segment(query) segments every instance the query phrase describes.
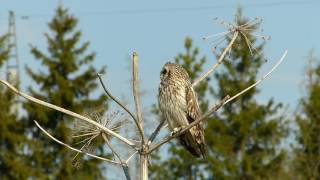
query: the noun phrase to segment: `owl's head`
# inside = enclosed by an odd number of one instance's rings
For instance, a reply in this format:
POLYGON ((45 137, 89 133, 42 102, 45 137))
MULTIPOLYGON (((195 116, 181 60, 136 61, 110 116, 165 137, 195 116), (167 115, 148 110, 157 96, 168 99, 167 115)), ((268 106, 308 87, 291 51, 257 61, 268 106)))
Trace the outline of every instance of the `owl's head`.
POLYGON ((180 80, 189 81, 189 76, 186 70, 180 65, 175 63, 167 62, 163 67, 160 73, 160 79, 162 82, 165 81, 178 81, 180 80))

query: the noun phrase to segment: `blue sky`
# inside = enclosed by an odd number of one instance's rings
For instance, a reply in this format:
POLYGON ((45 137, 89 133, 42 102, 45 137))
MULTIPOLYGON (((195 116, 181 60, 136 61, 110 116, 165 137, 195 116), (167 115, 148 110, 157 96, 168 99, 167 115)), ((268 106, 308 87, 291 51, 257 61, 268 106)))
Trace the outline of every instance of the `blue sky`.
MULTIPOLYGON (((211 44, 202 40, 203 36, 223 31, 224 30, 213 22, 213 18, 218 17, 228 21, 232 20, 237 6, 241 5, 244 9, 244 15, 251 18, 258 17, 264 18, 263 24, 264 34, 271 36, 271 40, 266 43, 265 54, 269 61, 260 71, 265 73, 281 55, 284 49, 288 49, 289 53, 284 63, 260 86, 261 92, 257 99, 264 101, 272 97, 277 101, 288 103, 293 109, 302 93, 298 86, 302 82, 306 56, 312 48, 317 55, 320 46, 316 35, 320 30, 320 26, 317 20, 320 15, 320 2, 316 1, 233 1, 224 1, 216 2, 203 0, 199 1, 171 1, 167 0, 154 2, 146 1, 91 1, 80 1, 70 0, 62 3, 80 20, 78 27, 83 33, 82 41, 90 40, 91 44, 90 49, 97 52, 95 66, 108 65, 106 82, 111 85, 110 89, 118 96, 123 96, 129 93, 128 79, 130 79, 129 64, 130 53, 134 50, 138 52, 140 59, 140 77, 142 81, 142 88, 147 94, 143 97, 146 105, 156 102, 157 87, 159 82, 159 74, 161 66, 166 62, 173 59, 177 53, 183 51, 183 40, 187 35, 194 40, 194 45, 200 47, 201 53, 208 58, 207 68, 214 63, 215 59, 211 52, 211 44)), ((43 33, 48 32, 47 23, 51 19, 59 1, 48 1, 38 0, 22 1, 12 0, 2 1, 0 8, 0 33, 7 30, 8 11, 13 10, 16 14, 16 18, 19 52, 22 68, 22 89, 32 82, 25 75, 23 66, 30 63, 34 69, 41 68, 29 52, 29 43, 36 46, 45 51, 46 43, 43 33), (27 15, 28 19, 20 18, 27 15)))
MULTIPOLYGON (((229 21, 233 19, 236 9, 240 4, 244 9, 244 16, 252 18, 259 17, 263 18, 263 24, 264 34, 272 37, 265 47, 265 55, 269 61, 263 66, 259 75, 268 71, 281 55, 286 48, 289 52, 287 58, 281 66, 266 80, 259 86, 261 93, 257 96, 258 100, 264 102, 271 98, 278 102, 282 102, 290 105, 290 109, 294 110, 299 99, 303 94, 301 86, 304 76, 304 68, 306 64, 306 58, 310 50, 314 49, 316 55, 319 55, 320 44, 318 34, 320 30, 320 1, 312 0, 287 0, 251 1, 247 0, 239 1, 212 1, 206 0, 192 1, 188 0, 136 1, 105 1, 101 0, 91 1, 82 1, 70 0, 62 3, 79 19, 78 29, 83 31, 82 41, 91 41, 90 50, 97 51, 96 66, 108 65, 107 74, 105 80, 110 89, 115 95, 123 98, 127 102, 132 102, 129 80, 131 75, 129 69, 130 55, 134 50, 138 52, 140 59, 140 75, 142 90, 147 93, 143 96, 144 108, 156 102, 157 91, 159 80, 159 72, 164 63, 174 58, 178 53, 183 51, 183 41, 187 35, 194 40, 194 45, 200 48, 201 54, 206 56, 208 61, 205 69, 209 68, 216 60, 211 51, 211 44, 202 40, 203 36, 223 31, 223 29, 214 23, 213 19, 217 17, 229 21)), ((10 0, 0 0, 0 33, 7 31, 8 20, 8 11, 13 10, 16 14, 16 18, 19 53, 21 63, 22 79, 22 90, 26 89, 27 85, 33 84, 25 74, 24 67, 27 64, 35 69, 39 69, 40 65, 30 53, 29 44, 34 45, 46 51, 46 41, 43 34, 48 31, 47 24, 51 19, 59 1, 33 0, 26 1, 10 0), (20 18, 24 16, 29 18, 20 18)), ((0 76, 3 77, 3 70, 0 76)))

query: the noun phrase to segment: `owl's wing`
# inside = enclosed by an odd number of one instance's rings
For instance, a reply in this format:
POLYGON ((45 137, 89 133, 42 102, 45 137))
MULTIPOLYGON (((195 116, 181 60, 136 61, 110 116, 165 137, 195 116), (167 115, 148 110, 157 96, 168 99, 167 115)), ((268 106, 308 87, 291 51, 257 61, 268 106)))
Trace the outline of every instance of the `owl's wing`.
MULTIPOLYGON (((191 123, 200 118, 201 118, 201 112, 198 103, 196 95, 194 91, 191 86, 188 86, 186 90, 186 94, 187 112, 186 111, 188 122, 191 123)), ((203 158, 206 158, 207 151, 206 148, 204 136, 204 132, 201 121, 200 123, 199 123, 190 129, 190 132, 194 138, 197 144, 201 154, 202 154, 203 158)))
POLYGON ((201 113, 196 96, 194 90, 193 91, 192 87, 188 86, 186 89, 186 95, 187 113, 187 118, 189 123, 191 123, 201 117, 201 113))

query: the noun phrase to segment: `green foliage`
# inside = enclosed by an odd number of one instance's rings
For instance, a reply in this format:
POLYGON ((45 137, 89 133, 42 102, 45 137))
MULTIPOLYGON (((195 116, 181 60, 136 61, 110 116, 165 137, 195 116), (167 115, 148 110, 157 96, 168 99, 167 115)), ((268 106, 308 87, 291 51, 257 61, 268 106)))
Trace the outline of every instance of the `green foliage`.
MULTIPOLYGON (((277 175, 281 168, 281 164, 285 154, 282 152, 278 153, 278 146, 282 138, 287 134, 282 123, 282 117, 276 116, 281 104, 275 104, 272 99, 265 104, 260 104, 255 100, 255 96, 258 92, 257 88, 253 88, 232 102, 223 107, 220 112, 208 125, 206 129, 207 141, 211 154, 209 161, 210 166, 206 167, 210 173, 210 177, 218 179, 271 179, 277 175)), ((218 85, 214 94, 217 98, 221 99, 228 94, 232 96, 254 83, 256 80, 256 75, 258 70, 264 61, 262 53, 255 53, 252 56, 244 37, 240 36, 236 41, 231 53, 224 61, 224 67, 221 73, 216 73, 215 75, 218 85)), ((238 11, 238 25, 244 24, 248 21, 242 17, 241 11, 238 11)), ((246 36, 254 46, 256 39, 250 36, 246 36)), ((262 52, 263 44, 256 47, 258 52, 262 52)))
MULTIPOLYGON (((17 109, 15 95, 7 89, 3 88, 3 86, 0 86, 0 150, 0 179, 26 179, 32 170, 25 163, 25 157, 23 151, 24 144, 27 142, 24 133, 23 124, 21 120, 19 120, 14 109, 17 109)), ((0 37, 0 69, 8 59, 9 53, 10 52, 7 46, 6 41, 9 36, 5 35, 0 37)))
MULTIPOLYGON (((281 167, 285 156, 284 152, 279 151, 278 147, 282 138, 287 134, 282 123, 282 117, 278 116, 278 111, 282 104, 277 104, 271 99, 265 104, 258 103, 255 99, 255 95, 259 92, 256 87, 249 91, 221 109, 219 111, 214 118, 208 119, 205 124, 205 136, 209 151, 209 156, 206 162, 193 157, 175 143, 170 143, 169 152, 161 158, 159 153, 151 169, 153 179, 194 179, 198 178, 203 179, 271 179, 278 176, 278 172, 283 172, 281 167)), ((203 82, 196 90, 199 96, 199 102, 204 113, 208 108, 208 94, 211 93, 215 99, 221 99, 227 95, 234 95, 252 84, 256 81, 256 75, 258 70, 264 61, 262 53, 251 55, 246 42, 243 38, 238 38, 235 43, 229 57, 224 60, 223 67, 220 67, 221 72, 214 74, 217 81, 217 87, 213 87, 212 83, 208 83, 209 80, 203 82)), ((188 39, 185 42, 186 53, 177 55, 176 61, 186 68, 193 80, 200 75, 205 59, 198 59, 196 56, 200 50, 191 48, 192 40, 188 39)), ((240 25, 248 21, 241 17, 241 10, 237 13, 240 18, 238 22, 240 25)), ((256 48, 260 52, 264 48, 262 43, 256 48)), ((255 45, 255 39, 249 35, 250 42, 255 45)))
MULTIPOLYGON (((320 176, 320 117, 319 113, 320 105, 320 66, 319 61, 316 67, 312 66, 308 67, 308 79, 306 87, 306 96, 300 100, 301 107, 301 112, 296 117, 296 121, 298 126, 299 132, 297 137, 298 145, 295 150, 295 157, 294 161, 295 167, 295 172, 299 172, 298 174, 300 179, 318 179, 320 176)), ((313 61, 316 60, 314 59, 312 52, 308 60, 313 61)))
MULTIPOLYGON (((26 67, 28 74, 36 83, 39 89, 29 86, 29 91, 31 95, 45 101, 78 113, 83 113, 94 108, 102 108, 106 110, 105 98, 102 95, 97 98, 90 97, 90 93, 97 88, 96 73, 104 73, 105 69, 104 67, 99 70, 97 70, 91 65, 95 57, 95 53, 85 54, 89 46, 89 42, 85 42, 80 45, 81 32, 75 29, 78 22, 76 18, 69 14, 67 9, 60 6, 56 9, 55 16, 48 25, 50 32, 45 34, 48 45, 47 49, 48 53, 44 53, 36 47, 31 47, 31 52, 37 60, 39 60, 45 69, 37 71, 33 70, 30 66, 26 67)), ((23 104, 27 114, 25 121, 28 127, 27 134, 33 142, 28 148, 30 152, 29 161, 29 166, 36 171, 33 176, 39 178, 70 179, 102 179, 101 161, 90 159, 84 160, 78 170, 72 166, 72 159, 74 154, 64 147, 54 142, 47 137, 34 125, 33 120, 37 120, 40 124, 58 139, 69 144, 72 142, 70 129, 71 121, 70 117, 66 116, 59 112, 28 102, 23 104)), ((94 149, 99 153, 102 149, 94 149)))

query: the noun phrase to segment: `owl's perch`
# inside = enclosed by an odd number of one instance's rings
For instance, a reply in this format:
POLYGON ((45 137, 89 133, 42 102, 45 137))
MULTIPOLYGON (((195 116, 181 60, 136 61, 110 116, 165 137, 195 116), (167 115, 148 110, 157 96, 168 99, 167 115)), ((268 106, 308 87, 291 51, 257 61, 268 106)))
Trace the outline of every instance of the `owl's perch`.
POLYGON ((182 129, 177 133, 172 136, 167 137, 163 139, 157 144, 153 145, 149 150, 148 153, 150 153, 161 146, 162 145, 170 141, 176 137, 180 135, 191 128, 199 123, 205 119, 209 117, 221 107, 230 102, 241 95, 259 84, 271 74, 283 61, 286 56, 288 51, 286 49, 285 51, 281 57, 276 64, 272 67, 270 71, 268 71, 265 75, 253 84, 235 95, 230 98, 229 95, 228 95, 215 106, 210 110, 204 114, 201 118, 193 122, 186 127, 182 129))

